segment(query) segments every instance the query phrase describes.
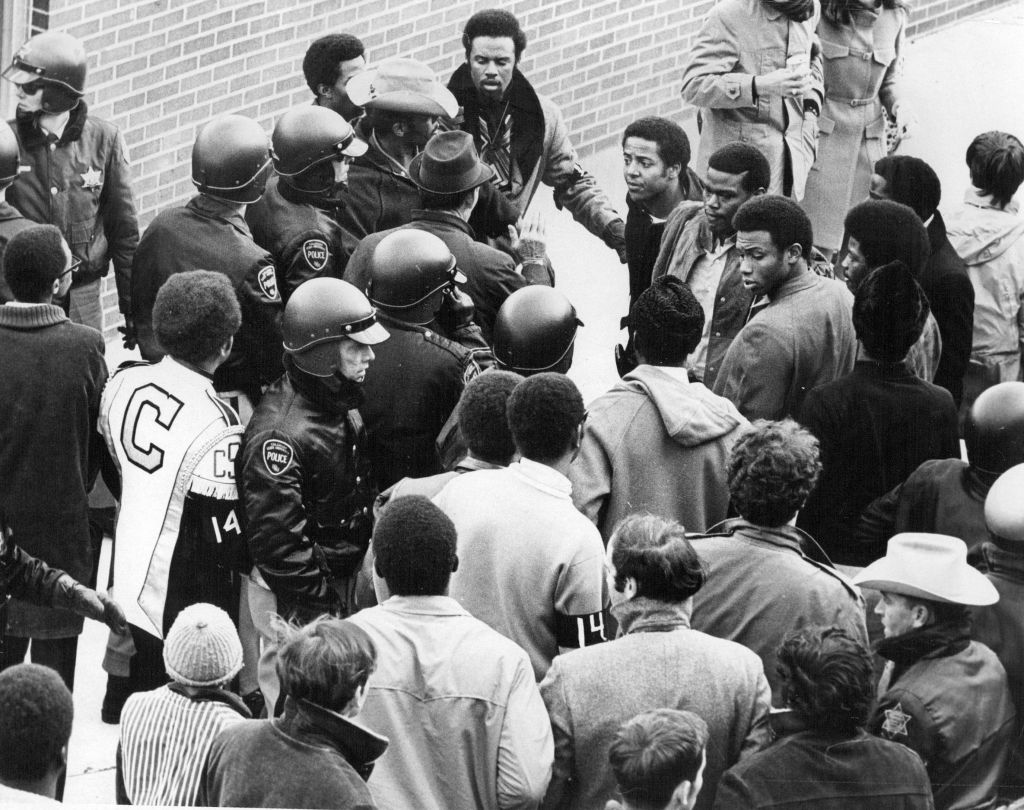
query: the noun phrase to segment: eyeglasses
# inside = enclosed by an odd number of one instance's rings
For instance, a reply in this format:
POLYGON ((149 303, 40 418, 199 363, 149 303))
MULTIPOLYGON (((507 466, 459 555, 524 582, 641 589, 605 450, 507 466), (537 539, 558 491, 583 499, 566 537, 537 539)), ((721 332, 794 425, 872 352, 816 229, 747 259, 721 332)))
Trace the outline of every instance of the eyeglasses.
POLYGON ((83 260, 79 258, 73 258, 70 265, 66 270, 59 274, 59 279, 69 274, 73 274, 78 272, 83 262, 83 260))

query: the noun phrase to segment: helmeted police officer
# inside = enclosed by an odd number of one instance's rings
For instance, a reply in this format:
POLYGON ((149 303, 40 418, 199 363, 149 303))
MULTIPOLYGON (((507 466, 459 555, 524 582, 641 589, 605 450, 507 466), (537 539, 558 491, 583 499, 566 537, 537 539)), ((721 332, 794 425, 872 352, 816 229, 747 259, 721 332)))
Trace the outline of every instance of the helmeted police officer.
POLYGON ((526 376, 542 372, 566 373, 572 364, 574 344, 578 328, 582 325, 572 304, 562 293, 552 287, 530 286, 517 291, 508 297, 499 310, 495 323, 493 337, 494 356, 499 367, 526 376))
MULTIPOLYGON (((7 123, 0 121, 0 267, 2 267, 3 254, 9 240, 17 233, 30 227, 35 224, 6 201, 6 191, 17 178, 21 168, 20 151, 17 139, 13 131, 7 123)), ((0 304, 13 300, 13 296, 0 272, 0 304)))
POLYGON ((357 138, 352 128, 340 115, 325 107, 305 105, 288 111, 278 120, 272 136, 273 160, 277 176, 269 180, 263 198, 247 208, 246 217, 256 243, 271 253, 275 261, 280 292, 285 302, 296 287, 307 279, 321 276, 341 278, 347 259, 358 241, 357 237, 343 230, 338 221, 338 210, 345 205, 343 190, 350 160, 366 152, 367 145, 357 138))
POLYGON ((979 561, 981 544, 989 537, 985 525, 984 508, 985 498, 996 479, 1011 467, 1024 462, 1024 382, 1013 381, 1000 383, 984 391, 972 404, 964 424, 964 437, 968 462, 957 459, 930 460, 918 467, 903 484, 870 504, 863 513, 857 534, 857 540, 882 546, 894 533, 910 531, 936 532, 961 538, 967 543, 971 562, 979 561))
POLYGON ((65 306, 73 320, 103 330, 100 282, 113 262, 120 310, 126 317, 125 342, 129 349, 135 345, 130 313, 130 274, 133 254, 139 239, 138 221, 130 186, 125 143, 117 127, 90 115, 83 99, 86 75, 86 54, 83 44, 70 34, 50 30, 34 36, 20 48, 2 76, 17 86, 18 104, 15 121, 10 122, 21 145, 21 159, 30 170, 20 173, 7 192, 7 200, 31 221, 58 226, 80 264, 65 306))
POLYGON ((481 371, 470 350, 440 333, 436 321, 446 298, 457 293, 455 285, 464 280, 449 249, 436 235, 412 229, 395 231, 379 242, 373 253, 368 298, 379 308, 381 319, 393 336, 378 352, 377 361, 367 377, 363 413, 368 431, 372 464, 379 486, 384 489, 403 477, 421 477, 442 472, 433 443, 457 403, 465 384, 481 371))
POLYGON ((213 375, 216 391, 231 400, 245 422, 263 388, 281 374, 281 301, 272 256, 254 242, 244 217, 245 207, 261 199, 272 166, 268 138, 256 122, 239 115, 222 115, 204 126, 197 136, 192 153, 192 180, 200 193, 183 206, 162 211, 147 228, 137 249, 132 271, 132 302, 141 353, 146 360, 156 361, 164 355, 153 334, 152 311, 157 292, 169 275, 190 270, 206 269, 224 273, 231 281, 242 308, 242 323, 229 358, 213 375))
POLYGON ((269 707, 275 706, 278 691, 272 664, 274 634, 269 624, 269 612, 308 621, 323 612, 342 617, 352 612, 354 581, 371 535, 371 507, 376 494, 364 452, 365 434, 360 413, 364 379, 375 356, 373 348, 390 337, 367 298, 353 286, 336 278, 311 279, 298 287, 286 304, 283 323, 285 373, 268 389, 246 429, 238 462, 238 476, 246 518, 246 535, 255 565, 254 580, 260 586, 249 589, 252 620, 268 644, 260 664, 260 684, 269 707))

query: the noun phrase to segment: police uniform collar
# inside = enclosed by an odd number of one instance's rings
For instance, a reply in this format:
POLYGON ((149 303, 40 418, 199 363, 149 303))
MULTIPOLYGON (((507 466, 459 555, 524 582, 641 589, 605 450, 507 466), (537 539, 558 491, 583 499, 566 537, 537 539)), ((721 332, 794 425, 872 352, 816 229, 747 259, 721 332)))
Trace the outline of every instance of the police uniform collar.
MULTIPOLYGON (((48 135, 39 128, 38 121, 42 115, 42 111, 30 112, 18 108, 16 112, 16 123, 20 137, 26 149, 50 140, 48 135)), ((78 140, 81 136, 87 119, 88 107, 84 99, 80 99, 78 103, 70 112, 68 121, 57 143, 62 145, 78 140)))
MULTIPOLYGON (((307 191, 297 188, 280 176, 271 179, 281 197, 287 201, 297 205, 307 204, 326 210, 341 207, 346 203, 343 194, 343 186, 335 185, 326 192, 315 192, 307 191)), ((271 189, 269 182, 267 192, 271 189)))
POLYGON ((297 367, 289 354, 285 353, 284 364, 288 378, 294 390, 310 403, 315 410, 328 413, 340 414, 359 407, 363 404, 365 396, 362 386, 358 383, 340 376, 325 378, 313 376, 297 367))

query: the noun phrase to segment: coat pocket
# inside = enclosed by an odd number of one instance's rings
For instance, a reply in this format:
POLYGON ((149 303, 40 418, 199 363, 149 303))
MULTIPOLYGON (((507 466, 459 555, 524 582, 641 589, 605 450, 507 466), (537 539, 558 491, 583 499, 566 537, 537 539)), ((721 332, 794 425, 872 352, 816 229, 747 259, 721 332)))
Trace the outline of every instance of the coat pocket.
POLYGON ((896 48, 880 48, 873 51, 872 57, 875 62, 885 67, 891 64, 896 58, 896 48))
POLYGON ((823 57, 827 59, 833 59, 842 58, 848 56, 850 52, 849 46, 822 40, 820 44, 823 57))
POLYGON ((832 133, 836 125, 835 120, 822 113, 818 118, 818 129, 819 135, 828 135, 832 133))

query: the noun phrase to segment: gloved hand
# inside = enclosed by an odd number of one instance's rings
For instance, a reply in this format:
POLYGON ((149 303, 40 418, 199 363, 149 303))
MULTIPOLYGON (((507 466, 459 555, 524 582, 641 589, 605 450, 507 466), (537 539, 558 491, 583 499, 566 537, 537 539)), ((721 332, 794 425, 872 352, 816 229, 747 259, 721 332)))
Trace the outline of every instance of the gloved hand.
POLYGON ((522 263, 540 264, 545 263, 547 242, 546 235, 546 222, 536 210, 520 218, 516 226, 509 225, 508 230, 512 249, 519 257, 522 263))
POLYGON ((636 368, 639 362, 634 349, 632 348, 631 344, 627 343, 626 347, 616 343, 614 350, 614 357, 617 371, 621 378, 636 368))
POLYGON ((73 588, 71 603, 74 611, 88 618, 105 623, 114 633, 123 634, 128 633, 128 627, 125 615, 121 608, 115 601, 105 594, 97 592, 75 581, 73 588))
POLYGON ((602 236, 603 240, 606 244, 617 252, 621 263, 625 264, 627 260, 625 240, 625 222, 619 218, 609 223, 602 236))
POLYGON ((475 313, 475 306, 471 297, 466 292, 453 285, 445 290, 437 317, 438 326, 449 336, 454 335, 460 330, 472 326, 475 313))
POLYGON ((118 327, 118 331, 123 335, 123 340, 124 348, 130 350, 134 349, 137 344, 137 334, 134 319, 129 315, 124 315, 124 325, 118 327))

